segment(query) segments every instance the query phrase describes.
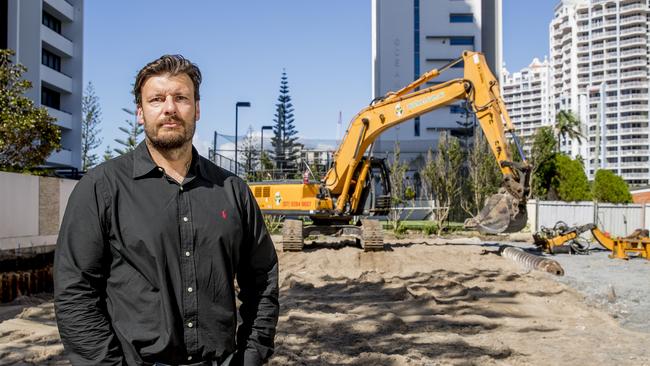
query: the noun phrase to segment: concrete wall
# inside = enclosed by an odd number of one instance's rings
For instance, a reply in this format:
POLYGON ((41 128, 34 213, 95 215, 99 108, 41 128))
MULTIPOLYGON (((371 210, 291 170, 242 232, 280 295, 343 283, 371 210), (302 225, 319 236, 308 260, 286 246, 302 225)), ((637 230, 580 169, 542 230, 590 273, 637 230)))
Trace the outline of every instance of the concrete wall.
POLYGON ((536 231, 543 227, 552 227, 559 221, 563 221, 570 226, 594 223, 603 231, 607 231, 614 236, 626 236, 638 228, 650 228, 650 204, 619 204, 584 202, 538 201, 532 200, 527 203, 529 226, 531 231, 536 231))
POLYGON ((77 181, 65 179, 46 177, 41 177, 14 173, 0 172, 0 250, 34 246, 51 245, 55 244, 56 238, 68 199, 77 181))

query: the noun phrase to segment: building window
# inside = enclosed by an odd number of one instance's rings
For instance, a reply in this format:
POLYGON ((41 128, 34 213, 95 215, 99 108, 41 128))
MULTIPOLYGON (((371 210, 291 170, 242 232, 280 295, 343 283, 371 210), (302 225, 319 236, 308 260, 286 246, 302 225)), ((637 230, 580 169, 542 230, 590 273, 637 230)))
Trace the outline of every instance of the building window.
POLYGON ((420 135, 420 117, 416 117, 414 120, 414 135, 415 137, 419 137, 420 135))
POLYGON ((450 108, 450 113, 455 114, 462 114, 466 112, 466 110, 463 106, 459 105, 451 105, 450 108))
POLYGON ((61 70, 61 59, 59 56, 52 53, 45 49, 42 49, 42 64, 60 72, 61 70))
POLYGON ((61 21, 57 19, 53 16, 47 12, 43 11, 42 22, 42 24, 46 26, 51 29, 57 33, 61 34, 61 21))
POLYGON ((469 45, 473 46, 474 44, 474 37, 472 36, 460 36, 456 37, 450 37, 450 45, 454 46, 459 45, 469 45))
POLYGON ((449 19, 450 23, 473 23, 473 14, 471 13, 461 13, 463 14, 455 13, 457 14, 451 13, 453 14, 449 14, 449 19))
POLYGON ((60 110, 60 93, 46 87, 41 87, 41 104, 50 107, 54 109, 60 110))

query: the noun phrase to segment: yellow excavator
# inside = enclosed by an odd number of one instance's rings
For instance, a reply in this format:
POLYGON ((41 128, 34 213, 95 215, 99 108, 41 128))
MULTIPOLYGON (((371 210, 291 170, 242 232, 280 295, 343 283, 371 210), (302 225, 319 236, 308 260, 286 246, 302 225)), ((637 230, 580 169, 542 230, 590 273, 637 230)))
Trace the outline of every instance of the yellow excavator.
POLYGON ((459 100, 465 100, 469 110, 475 114, 503 175, 503 183, 498 192, 487 200, 484 207, 477 216, 466 220, 465 226, 486 233, 516 232, 522 229, 527 222, 526 203, 530 182, 530 170, 500 94, 499 85, 481 53, 466 51, 462 56, 439 69, 433 69, 399 91, 391 92, 375 100, 353 118, 334 156, 332 165, 321 182, 309 182, 308 176, 299 182, 280 181, 250 182, 250 187, 263 213, 288 217, 283 224, 283 250, 288 251, 301 251, 304 237, 315 235, 354 236, 366 251, 383 249, 382 225, 369 217, 387 215, 391 208, 389 175, 384 160, 371 156, 371 146, 383 132, 404 122, 459 100), (464 77, 447 81, 430 87, 418 89, 458 63, 463 63, 464 77), (521 162, 514 161, 506 137, 506 132, 511 134, 522 158, 521 162), (304 226, 300 217, 308 217, 313 223, 308 226, 304 226))

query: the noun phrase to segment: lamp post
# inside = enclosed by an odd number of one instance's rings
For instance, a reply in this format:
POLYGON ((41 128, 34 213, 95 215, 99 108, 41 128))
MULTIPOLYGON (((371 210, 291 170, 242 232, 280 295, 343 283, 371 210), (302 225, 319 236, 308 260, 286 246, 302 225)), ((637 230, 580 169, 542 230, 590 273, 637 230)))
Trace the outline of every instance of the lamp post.
POLYGON ((271 130, 274 128, 271 126, 266 125, 261 127, 261 140, 260 159, 260 170, 264 171, 264 151, 263 138, 264 130, 271 130))
POLYGON ((261 129, 261 150, 260 148, 261 155, 264 151, 263 144, 263 131, 266 130, 272 130, 272 128, 274 127, 266 125, 268 126, 262 126, 261 129))
POLYGON ((238 158, 238 108, 241 107, 250 107, 252 103, 248 102, 236 102, 236 107, 235 128, 235 173, 237 176, 238 172, 238 162, 237 164, 238 158))

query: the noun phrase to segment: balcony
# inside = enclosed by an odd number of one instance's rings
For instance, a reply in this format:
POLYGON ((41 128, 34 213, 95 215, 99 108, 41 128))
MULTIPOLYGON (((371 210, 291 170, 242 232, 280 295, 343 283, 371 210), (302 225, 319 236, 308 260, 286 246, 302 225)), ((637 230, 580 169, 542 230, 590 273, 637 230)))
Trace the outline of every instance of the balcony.
POLYGON ((635 104, 631 105, 624 105, 619 107, 619 110, 622 111, 647 111, 648 109, 648 104, 635 104))
POLYGON ((636 89, 643 88, 647 89, 649 85, 648 83, 644 82, 634 81, 630 81, 632 82, 624 82, 620 84, 620 89, 632 89, 632 88, 636 89))
POLYGON ((56 118, 57 120, 56 124, 64 128, 68 129, 72 129, 72 115, 69 113, 59 110, 48 107, 45 107, 47 111, 50 116, 56 118))
POLYGON ((640 133, 648 133, 650 130, 647 128, 624 128, 618 130, 619 134, 640 133))
POLYGON ((647 76, 647 72, 642 70, 640 71, 635 71, 623 72, 619 75, 623 78, 624 76, 625 78, 632 77, 645 77, 647 76))
POLYGON ((47 159, 47 163, 51 165, 55 165, 70 166, 72 165, 72 151, 70 150, 62 149, 58 152, 53 152, 47 159))
POLYGON ((648 100, 648 94, 646 93, 634 93, 632 94, 623 94, 620 96, 620 100, 622 101, 633 100, 648 100))
POLYGON ((649 141, 648 138, 638 138, 634 139, 621 139, 619 142, 620 145, 637 145, 642 144, 646 146, 647 146, 649 141))
POLYGON ((642 16, 638 15, 636 16, 632 16, 620 19, 620 24, 623 25, 635 23, 645 23, 646 21, 646 16, 642 16))
POLYGON ((600 50, 604 48, 604 43, 600 43, 596 44, 592 44, 592 50, 600 50))
MULTIPOLYGON (((646 167, 650 164, 649 163, 648 161, 633 161, 631 162, 623 162, 619 163, 619 166, 626 167, 646 167)), ((639 174, 644 174, 642 173, 636 173, 639 174)))
POLYGON ((616 37, 617 33, 616 31, 608 31, 606 32, 592 33, 592 39, 598 39, 612 37, 616 37))
POLYGON ((621 41, 619 44, 622 46, 630 44, 644 44, 644 46, 647 42, 647 40, 643 37, 635 37, 637 38, 633 38, 621 41))
POLYGON ((619 122, 623 123, 626 122, 648 122, 649 118, 648 116, 625 116, 627 117, 623 117, 619 118, 619 122))
POLYGON ((648 149, 634 149, 632 150, 621 150, 619 155, 624 156, 636 155, 640 156, 642 155, 646 155, 650 154, 650 150, 648 149))
POLYGON ((625 56, 642 56, 646 55, 646 49, 644 48, 638 47, 640 48, 636 48, 628 50, 623 51, 620 53, 622 57, 625 56))
POLYGON ((644 178, 648 178, 649 173, 626 173, 622 172, 621 175, 623 179, 644 178))
POLYGON ((53 11, 59 17, 68 22, 74 21, 74 10, 73 6, 68 3, 67 1, 63 0, 44 0, 43 2, 49 9, 47 10, 53 11))
POLYGON ((645 5, 647 4, 638 3, 634 3, 636 4, 632 4, 621 6, 620 8, 620 12, 621 14, 637 10, 646 10, 649 8, 645 5))
POLYGON ((625 29, 621 29, 620 35, 621 34, 622 35, 635 34, 633 33, 646 34, 647 32, 647 28, 643 26, 636 26, 638 27, 634 27, 625 29))
POLYGON ((647 61, 643 59, 634 59, 634 60, 622 62, 620 64, 621 67, 640 66, 642 67, 647 65, 647 61))
POLYGON ((44 65, 40 65, 41 80, 60 90, 68 93, 72 93, 73 87, 73 82, 72 78, 62 73, 48 67, 44 65))
POLYGON ((74 47, 72 42, 66 38, 47 27, 41 24, 41 33, 42 41, 46 44, 52 48, 59 51, 68 57, 74 57, 74 47))

